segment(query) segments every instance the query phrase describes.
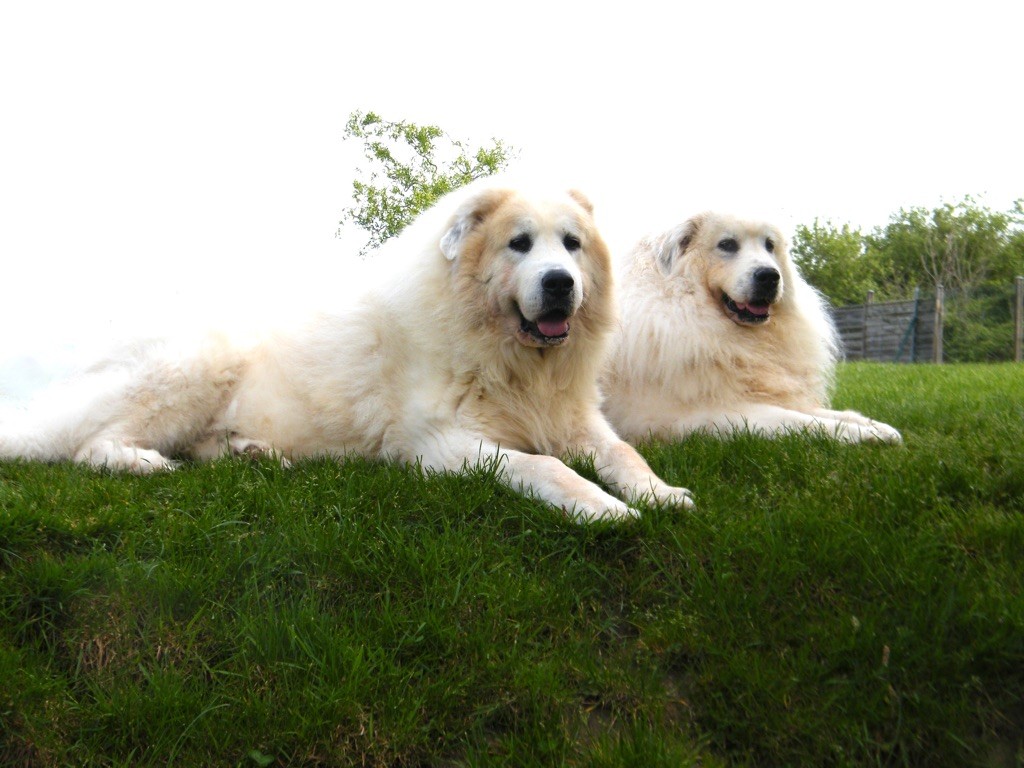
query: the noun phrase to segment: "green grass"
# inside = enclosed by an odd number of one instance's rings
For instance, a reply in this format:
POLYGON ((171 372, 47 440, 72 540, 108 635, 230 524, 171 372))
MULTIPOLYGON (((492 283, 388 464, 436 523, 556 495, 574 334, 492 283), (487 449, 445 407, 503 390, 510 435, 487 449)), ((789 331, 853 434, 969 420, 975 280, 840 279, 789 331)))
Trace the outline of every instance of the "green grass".
POLYGON ((895 366, 848 364, 840 372, 836 406, 859 409, 904 430, 905 446, 843 446, 805 435, 772 442, 750 437, 642 446, 657 472, 694 490, 699 508, 689 515, 652 509, 635 525, 579 527, 498 485, 490 475, 423 477, 413 470, 376 463, 309 461, 287 471, 269 462, 218 462, 145 478, 106 475, 71 466, 0 463, 0 766, 557 765, 630 766, 832 765, 1013 766, 1024 758, 1024 366, 895 366))

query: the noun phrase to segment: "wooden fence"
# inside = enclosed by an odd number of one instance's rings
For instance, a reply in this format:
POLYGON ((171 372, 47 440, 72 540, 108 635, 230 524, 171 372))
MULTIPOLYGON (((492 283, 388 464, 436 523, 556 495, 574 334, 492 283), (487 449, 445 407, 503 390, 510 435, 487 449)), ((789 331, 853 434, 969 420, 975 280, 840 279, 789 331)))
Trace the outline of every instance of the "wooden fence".
MULTIPOLYGON (((932 295, 925 296, 917 289, 913 298, 901 301, 873 302, 873 292, 869 292, 866 304, 832 308, 832 315, 839 334, 844 357, 849 360, 867 360, 891 362, 944 362, 943 337, 945 306, 944 288, 939 284, 932 295)), ((1014 360, 1021 362, 1024 357, 1024 276, 1015 279, 1014 324, 1014 360)))

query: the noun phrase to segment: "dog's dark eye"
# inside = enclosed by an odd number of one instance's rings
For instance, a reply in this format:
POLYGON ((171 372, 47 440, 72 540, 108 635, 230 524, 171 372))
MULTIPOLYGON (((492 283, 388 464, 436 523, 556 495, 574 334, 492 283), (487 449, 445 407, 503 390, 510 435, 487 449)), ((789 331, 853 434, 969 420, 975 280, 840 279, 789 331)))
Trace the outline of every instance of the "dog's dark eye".
POLYGON ((513 250, 520 253, 526 253, 530 251, 532 247, 532 238, 526 234, 522 234, 513 238, 509 243, 509 247, 513 250))
POLYGON ((571 234, 566 234, 563 239, 563 244, 567 251, 572 252, 579 250, 581 246, 581 242, 579 238, 571 234))
POLYGON ((736 253, 739 249, 739 245, 736 239, 731 238, 727 238, 718 242, 717 248, 728 253, 736 253))
POLYGON ((765 248, 769 253, 773 253, 775 249, 775 243, 772 239, 768 238, 765 241, 765 248))

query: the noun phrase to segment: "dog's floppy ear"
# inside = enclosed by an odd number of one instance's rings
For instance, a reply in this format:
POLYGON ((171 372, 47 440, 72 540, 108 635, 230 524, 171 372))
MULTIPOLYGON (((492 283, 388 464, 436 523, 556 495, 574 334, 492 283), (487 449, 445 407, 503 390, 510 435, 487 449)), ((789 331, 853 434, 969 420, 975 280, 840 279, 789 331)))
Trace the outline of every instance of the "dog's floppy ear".
POLYGON ((657 256, 657 262, 663 274, 669 275, 677 259, 686 251, 704 223, 705 215, 701 214, 690 218, 682 224, 672 230, 663 237, 657 256))
POLYGON ((446 259, 453 260, 459 255, 467 237, 478 228, 479 224, 494 212, 510 193, 508 190, 490 188, 474 193, 460 204, 449 221, 449 225, 440 241, 439 246, 446 259))

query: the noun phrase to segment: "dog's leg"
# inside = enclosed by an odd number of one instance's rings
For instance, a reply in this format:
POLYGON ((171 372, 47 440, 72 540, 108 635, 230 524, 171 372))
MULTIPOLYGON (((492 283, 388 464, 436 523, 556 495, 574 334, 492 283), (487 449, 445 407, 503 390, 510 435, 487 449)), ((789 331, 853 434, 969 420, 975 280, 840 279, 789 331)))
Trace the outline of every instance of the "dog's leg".
POLYGON ((485 466, 489 460, 498 462, 498 475, 504 484, 524 494, 538 498, 564 511, 576 522, 584 523, 599 520, 618 520, 634 518, 640 515, 637 511, 576 473, 555 456, 537 455, 502 448, 467 431, 434 436, 423 445, 417 456, 424 468, 455 472, 462 471, 468 466, 485 466))
POLYGON ((647 503, 690 509, 694 504, 691 492, 685 488, 670 486, 656 475, 636 449, 619 438, 604 420, 600 419, 593 422, 578 443, 579 450, 593 455, 595 468, 602 481, 630 504, 647 503))
POLYGON ((816 431, 841 442, 853 443, 868 442, 891 442, 867 420, 861 423, 834 418, 837 412, 823 410, 807 413, 765 404, 749 404, 720 413, 695 414, 680 421, 677 428, 683 434, 702 429, 724 433, 748 432, 770 438, 793 432, 816 431))

